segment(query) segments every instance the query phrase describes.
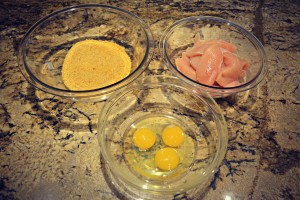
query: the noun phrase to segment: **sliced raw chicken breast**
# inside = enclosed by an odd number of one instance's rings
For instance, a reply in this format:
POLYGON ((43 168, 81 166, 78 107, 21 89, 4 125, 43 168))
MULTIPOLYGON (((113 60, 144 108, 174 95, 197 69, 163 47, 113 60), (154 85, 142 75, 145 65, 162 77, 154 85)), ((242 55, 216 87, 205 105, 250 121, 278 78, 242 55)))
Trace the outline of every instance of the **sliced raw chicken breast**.
POLYGON ((236 80, 236 79, 231 78, 233 77, 225 76, 221 73, 220 72, 217 76, 216 81, 221 87, 227 87, 225 86, 232 82, 236 80))
POLYGON ((221 67, 223 60, 223 54, 220 47, 216 45, 212 45, 214 46, 209 47, 201 57, 201 59, 196 69, 196 80, 201 83, 204 84, 209 85, 213 85, 221 69, 221 67))
POLYGON ((207 49, 208 48, 213 45, 217 45, 221 47, 221 48, 226 50, 230 52, 234 52, 236 50, 236 46, 232 44, 222 40, 211 40, 207 41, 201 40, 196 40, 195 44, 190 48, 186 51, 187 56, 191 58, 192 57, 197 56, 205 54, 204 53, 207 49))
POLYGON ((206 42, 209 43, 207 44, 213 45, 217 44, 218 45, 222 48, 227 50, 233 53, 233 51, 234 53, 237 47, 231 43, 221 40, 210 40, 206 42))
POLYGON ((224 76, 228 76, 233 78, 237 80, 242 72, 243 68, 243 64, 240 60, 236 55, 232 53, 224 52, 223 56, 224 62, 224 68, 222 68, 221 72, 224 76))
POLYGON ((221 71, 216 80, 216 82, 220 85, 224 87, 230 83, 234 81, 237 81, 245 75, 245 68, 246 70, 249 66, 249 64, 244 60, 238 58, 235 54, 229 52, 225 52, 223 53, 224 59, 224 66, 221 70, 221 71))
POLYGON ((201 61, 201 56, 195 56, 190 58, 190 63, 192 67, 192 68, 196 70, 198 66, 201 61))
POLYGON ((191 67, 189 58, 187 57, 185 52, 183 52, 181 58, 176 58, 175 60, 175 64, 178 70, 186 76, 193 80, 196 80, 196 74, 195 69, 194 69, 191 67))
POLYGON ((228 42, 221 40, 201 40, 200 35, 196 34, 194 41, 195 41, 193 46, 182 53, 182 57, 175 60, 175 63, 179 71, 188 77, 198 82, 203 84, 224 87, 234 87, 240 85, 239 79, 243 78, 245 76, 246 70, 250 67, 246 60, 240 58, 235 54, 236 46, 228 42))

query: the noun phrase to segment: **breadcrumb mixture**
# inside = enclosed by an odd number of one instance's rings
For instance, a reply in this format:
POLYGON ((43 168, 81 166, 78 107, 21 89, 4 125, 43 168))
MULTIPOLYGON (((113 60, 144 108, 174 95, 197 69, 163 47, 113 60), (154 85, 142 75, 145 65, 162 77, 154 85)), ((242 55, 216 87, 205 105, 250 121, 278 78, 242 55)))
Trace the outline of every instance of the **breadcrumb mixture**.
POLYGON ((67 88, 71 90, 90 90, 99 88, 107 86, 117 82, 129 75, 131 68, 131 62, 130 58, 123 47, 113 42, 106 41, 92 40, 85 40, 79 42, 72 46, 72 47, 67 54, 63 64, 62 71, 62 78, 67 88))

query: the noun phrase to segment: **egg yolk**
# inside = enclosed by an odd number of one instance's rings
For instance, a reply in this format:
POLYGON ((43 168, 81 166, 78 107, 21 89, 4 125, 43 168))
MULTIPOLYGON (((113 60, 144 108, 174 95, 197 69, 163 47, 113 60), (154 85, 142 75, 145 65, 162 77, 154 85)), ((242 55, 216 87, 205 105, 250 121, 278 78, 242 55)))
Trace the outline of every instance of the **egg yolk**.
POLYGON ((176 150, 172 148, 166 147, 168 148, 163 148, 157 151, 155 155, 155 162, 157 167, 162 170, 167 171, 175 169, 178 165, 180 160, 179 157, 179 156, 176 150))
POLYGON ((141 128, 137 130, 136 130, 133 136, 133 140, 135 145, 139 148, 143 150, 149 149, 151 147, 155 144, 156 138, 155 133, 148 128, 141 128))
POLYGON ((173 147, 177 147, 181 145, 183 143, 184 139, 184 134, 183 130, 179 127, 174 125, 173 125, 166 127, 163 131, 162 136, 163 142, 168 146, 173 147))

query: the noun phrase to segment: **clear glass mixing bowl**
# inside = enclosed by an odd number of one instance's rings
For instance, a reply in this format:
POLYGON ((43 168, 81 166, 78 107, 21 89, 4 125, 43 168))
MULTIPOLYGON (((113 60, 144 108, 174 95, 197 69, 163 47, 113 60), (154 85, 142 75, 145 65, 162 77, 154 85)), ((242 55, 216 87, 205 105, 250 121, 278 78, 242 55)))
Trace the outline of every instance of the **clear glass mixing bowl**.
POLYGON ((218 168, 225 155, 227 144, 227 128, 226 123, 220 109, 214 100, 209 96, 204 94, 200 95, 196 89, 185 83, 175 77, 161 76, 154 76, 142 79, 112 94, 105 104, 100 114, 98 124, 98 137, 100 148, 100 152, 104 159, 105 164, 115 180, 110 182, 127 189, 124 195, 131 194, 130 198, 163 198, 193 189, 202 189, 208 186, 209 182, 218 168), (164 146, 161 137, 161 131, 167 124, 176 124, 184 129, 186 145, 183 145, 182 149, 178 149, 181 153, 181 161, 179 165, 175 170, 167 172, 162 172, 153 166, 153 154, 158 150, 164 146), (133 145, 132 133, 140 126, 150 126, 156 134, 157 140, 154 146, 148 151, 140 151, 133 145))
POLYGON ((45 92, 60 96, 73 98, 75 100, 101 100, 105 99, 113 92, 125 86, 135 80, 147 67, 152 57, 154 49, 154 44, 152 34, 148 26, 135 15, 127 11, 112 6, 93 4, 82 5, 71 7, 52 13, 39 21, 32 26, 25 35, 20 43, 18 50, 18 62, 22 73, 29 82, 37 88, 45 92), (70 90, 64 85, 61 74, 63 61, 69 49, 76 43, 85 39, 90 39, 112 41, 124 47, 131 59, 132 65, 130 74, 125 78, 111 85, 101 88, 91 90, 79 91, 70 90))
POLYGON ((259 40, 251 33, 235 23, 224 19, 208 16, 196 16, 182 19, 176 22, 166 29, 161 38, 160 43, 160 50, 165 64, 175 76, 187 83, 199 89, 208 93, 215 98, 222 97, 246 91, 256 86, 262 81, 266 74, 266 55, 263 46, 259 40), (244 77, 239 80, 240 85, 232 87, 223 87, 207 85, 190 79, 178 70, 175 63, 175 59, 181 56, 182 52, 186 51, 187 48, 193 46, 196 35, 199 35, 202 40, 223 40, 234 44, 237 48, 235 54, 249 62, 250 67, 246 71, 244 77))

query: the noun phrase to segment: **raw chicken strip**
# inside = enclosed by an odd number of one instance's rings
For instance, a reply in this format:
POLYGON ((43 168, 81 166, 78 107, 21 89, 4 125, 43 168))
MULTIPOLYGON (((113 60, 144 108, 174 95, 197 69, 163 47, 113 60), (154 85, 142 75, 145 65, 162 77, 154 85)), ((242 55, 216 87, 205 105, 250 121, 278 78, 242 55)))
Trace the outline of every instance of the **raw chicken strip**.
POLYGON ((186 76, 193 80, 196 80, 196 74, 195 69, 194 69, 191 67, 189 58, 187 57, 185 52, 183 52, 181 58, 176 58, 175 60, 175 64, 178 70, 186 76))
POLYGON ((221 40, 201 40, 200 35, 196 34, 194 38, 194 45, 186 50, 186 52, 182 53, 182 57, 175 60, 176 65, 180 72, 181 72, 190 78, 198 82, 203 84, 224 87, 234 87, 240 85, 239 79, 243 78, 245 76, 246 70, 250 67, 246 60, 241 59, 235 54, 236 46, 228 42, 221 40))
POLYGON ((216 45, 212 45, 214 46, 209 47, 201 57, 201 61, 199 63, 196 70, 196 80, 201 83, 204 84, 209 85, 213 85, 216 80, 218 74, 219 74, 223 60, 223 55, 222 51, 220 47, 216 45))
POLYGON ((232 44, 222 40, 211 40, 207 41, 201 40, 196 40, 195 44, 190 48, 186 51, 186 55, 191 58, 192 57, 197 56, 205 54, 204 53, 207 49, 208 48, 213 45, 217 45, 226 50, 230 52, 234 52, 236 50, 236 46, 235 46, 232 44))
POLYGON ((239 59, 235 54, 228 52, 224 52, 223 55, 224 63, 224 67, 222 67, 221 71, 217 77, 216 80, 216 82, 220 85, 224 87, 230 83, 237 80, 242 76, 243 76, 244 72, 243 68, 245 68, 244 66, 248 65, 247 64, 244 60, 239 59))
POLYGON ((196 70, 196 69, 201 61, 201 56, 195 56, 190 58, 190 63, 192 67, 192 68, 196 70))

